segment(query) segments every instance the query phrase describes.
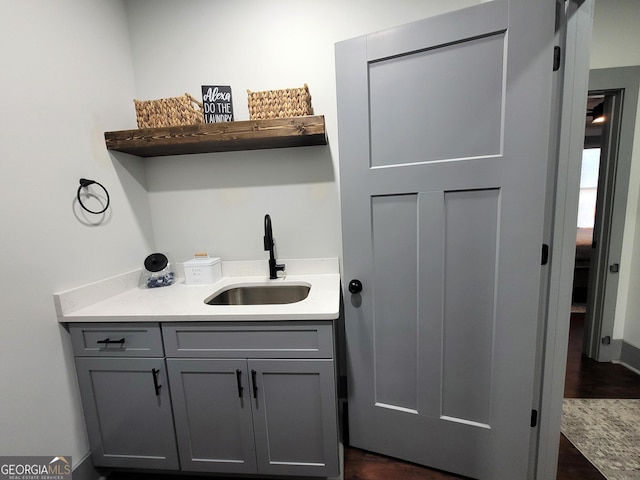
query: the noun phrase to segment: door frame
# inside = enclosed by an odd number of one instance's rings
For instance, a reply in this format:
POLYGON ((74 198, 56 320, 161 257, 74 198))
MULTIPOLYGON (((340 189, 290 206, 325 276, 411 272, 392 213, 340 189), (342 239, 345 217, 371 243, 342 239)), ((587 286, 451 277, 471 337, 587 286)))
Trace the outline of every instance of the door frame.
POLYGON ((603 154, 609 157, 607 170, 612 176, 606 180, 604 200, 598 199, 598 208, 603 207, 604 215, 595 221, 598 228, 598 245, 593 254, 602 249, 592 262, 591 268, 596 270, 598 274, 594 279, 590 273, 588 307, 595 307, 591 313, 587 312, 585 327, 584 351, 587 356, 601 362, 609 362, 620 358, 622 346, 622 339, 614 339, 614 326, 617 319, 625 317, 626 305, 618 300, 623 300, 627 292, 619 292, 618 287, 622 278, 628 283, 630 272, 630 246, 625 250, 624 237, 631 238, 625 234, 626 223, 626 212, 638 100, 640 87, 640 67, 620 67, 591 70, 589 77, 589 92, 611 94, 620 97, 613 100, 614 114, 607 129, 609 137, 604 146, 609 151, 603 154), (608 267, 615 263, 620 264, 620 273, 610 274, 608 267), (610 343, 602 343, 605 337, 610 337, 610 343))
POLYGON ((615 356, 612 340, 615 317, 619 271, 615 272, 608 266, 616 263, 619 267, 624 225, 624 213, 626 209, 626 198, 622 198, 619 191, 621 186, 626 196, 628 180, 618 176, 618 148, 619 130, 624 90, 589 90, 589 96, 597 94, 604 95, 603 105, 607 120, 603 126, 600 144, 600 159, 597 189, 596 212, 588 279, 587 308, 585 318, 585 329, 583 339, 583 353, 595 360, 605 362, 611 361, 615 356), (612 228, 616 224, 622 228, 612 228))
MULTIPOLYGON (((595 70, 589 73, 589 48, 593 20, 594 0, 571 0, 567 5, 567 37, 565 57, 565 75, 556 178, 552 212, 548 222, 552 226, 550 264, 547 281, 547 292, 541 292, 541 298, 548 299, 542 312, 546 317, 545 328, 541 350, 542 368, 541 372, 540 419, 537 444, 536 479, 556 479, 558 459, 560 427, 568 345, 571 296, 575 254, 575 235, 586 105, 588 90, 608 90, 625 89, 625 97, 618 155, 618 162, 628 162, 626 167, 618 164, 618 177, 626 170, 625 185, 617 185, 625 209, 640 83, 640 66, 624 67, 595 70)), ((624 306, 618 308, 618 317, 625 316, 624 306)), ((628 279, 629 271, 621 270, 628 279)), ((625 220, 624 213, 619 219, 625 220)))
POLYGON ((541 299, 539 356, 540 360, 539 395, 533 399, 533 409, 540 411, 536 444, 532 444, 537 451, 529 476, 536 479, 555 479, 557 474, 560 428, 567 356, 572 287, 574 270, 577 216, 581 163, 585 125, 584 119, 587 105, 591 37, 595 0, 572 0, 565 3, 566 27, 566 41, 563 49, 564 75, 562 86, 562 102, 559 122, 560 132, 556 145, 551 145, 550 153, 557 158, 555 165, 555 181, 551 179, 553 187, 548 190, 550 202, 545 223, 545 240, 551 245, 548 270, 543 272, 541 299))

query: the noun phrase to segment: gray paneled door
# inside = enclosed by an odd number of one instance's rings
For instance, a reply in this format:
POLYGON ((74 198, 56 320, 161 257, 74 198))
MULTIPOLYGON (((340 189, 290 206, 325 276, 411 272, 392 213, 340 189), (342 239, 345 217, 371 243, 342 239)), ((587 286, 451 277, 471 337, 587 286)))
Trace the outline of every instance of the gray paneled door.
POLYGON ((492 479, 525 479, 528 472, 541 267, 540 263, 548 160, 555 1, 497 0, 403 26, 336 44, 336 56, 344 258, 345 310, 349 382, 349 429, 351 445, 475 478, 492 479), (351 279, 361 280, 362 292, 346 291, 351 279))

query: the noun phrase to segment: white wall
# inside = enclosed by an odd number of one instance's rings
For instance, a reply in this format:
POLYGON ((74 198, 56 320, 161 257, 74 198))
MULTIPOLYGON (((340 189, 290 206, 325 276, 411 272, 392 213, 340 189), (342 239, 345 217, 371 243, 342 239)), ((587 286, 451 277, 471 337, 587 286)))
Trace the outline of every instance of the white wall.
POLYGON ((121 1, 85 0, 31 0, 3 3, 0 33, 0 105, 0 156, 2 160, 0 218, 0 263, 1 267, 0 340, 0 455, 72 455, 74 466, 86 456, 88 448, 68 336, 58 324, 52 297, 53 293, 139 267, 153 245, 142 163, 131 163, 127 169, 111 160, 104 147, 103 132, 131 124, 134 118, 130 101, 135 88, 124 5, 121 1), (109 189, 112 205, 103 223, 92 226, 86 223, 96 219, 83 216, 74 201, 80 177, 95 179, 109 189))
POLYGON ((640 43, 640 5, 637 0, 595 0, 594 20, 590 56, 590 69, 640 65, 640 51, 637 47, 640 43))
POLYGON ((477 0, 408 0, 371 2, 367 0, 272 0, 265 2, 242 0, 212 2, 208 0, 136 0, 127 2, 137 91, 140 100, 180 95, 186 91, 199 98, 201 85, 232 85, 235 120, 248 120, 246 89, 254 91, 309 85, 315 114, 325 115, 330 146, 182 156, 147 160, 146 169, 154 231, 157 247, 173 256, 175 261, 184 261, 196 251, 206 250, 225 259, 266 259, 262 247, 263 214, 271 213, 278 256, 282 258, 341 256, 341 236, 338 183, 338 144, 335 91, 334 44, 339 41, 477 3, 477 0))
MULTIPOLYGON (((640 106, 639 104, 634 147, 632 157, 624 235, 614 331, 614 338, 622 339, 640 349, 640 298, 637 293, 640 289, 640 235, 638 217, 640 213, 640 106)), ((640 3, 636 0, 596 0, 595 4, 590 69, 640 65, 640 26, 640 3)))

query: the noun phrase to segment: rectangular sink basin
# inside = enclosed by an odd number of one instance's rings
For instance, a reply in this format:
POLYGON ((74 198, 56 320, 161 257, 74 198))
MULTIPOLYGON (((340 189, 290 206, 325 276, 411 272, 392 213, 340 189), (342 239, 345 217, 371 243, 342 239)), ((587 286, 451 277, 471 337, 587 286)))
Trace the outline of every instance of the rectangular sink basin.
POLYGON ((261 305, 286 304, 295 303, 304 300, 309 295, 310 287, 306 285, 254 285, 252 286, 246 286, 230 287, 220 292, 217 292, 205 299, 203 302, 209 305, 261 305))

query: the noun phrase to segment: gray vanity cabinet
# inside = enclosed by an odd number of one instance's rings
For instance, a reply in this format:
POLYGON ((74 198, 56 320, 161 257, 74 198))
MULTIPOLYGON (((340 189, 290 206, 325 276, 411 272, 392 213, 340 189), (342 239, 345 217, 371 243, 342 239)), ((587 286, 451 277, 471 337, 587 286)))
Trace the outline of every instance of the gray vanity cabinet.
POLYGON ((94 466, 228 474, 334 477, 339 475, 337 400, 336 394, 333 325, 332 321, 312 321, 244 322, 107 323, 77 323, 69 325, 94 466))
POLYGON ((94 466, 174 470, 179 468, 170 398, 165 365, 162 348, 159 324, 132 325, 72 324, 70 329, 75 355, 76 367, 94 466), (139 355, 154 355, 157 357, 143 357, 139 355))
POLYGON ((182 470, 230 473, 250 473, 263 475, 332 477, 339 474, 336 392, 332 326, 331 322, 246 322, 242 323, 186 323, 162 324, 182 470))

